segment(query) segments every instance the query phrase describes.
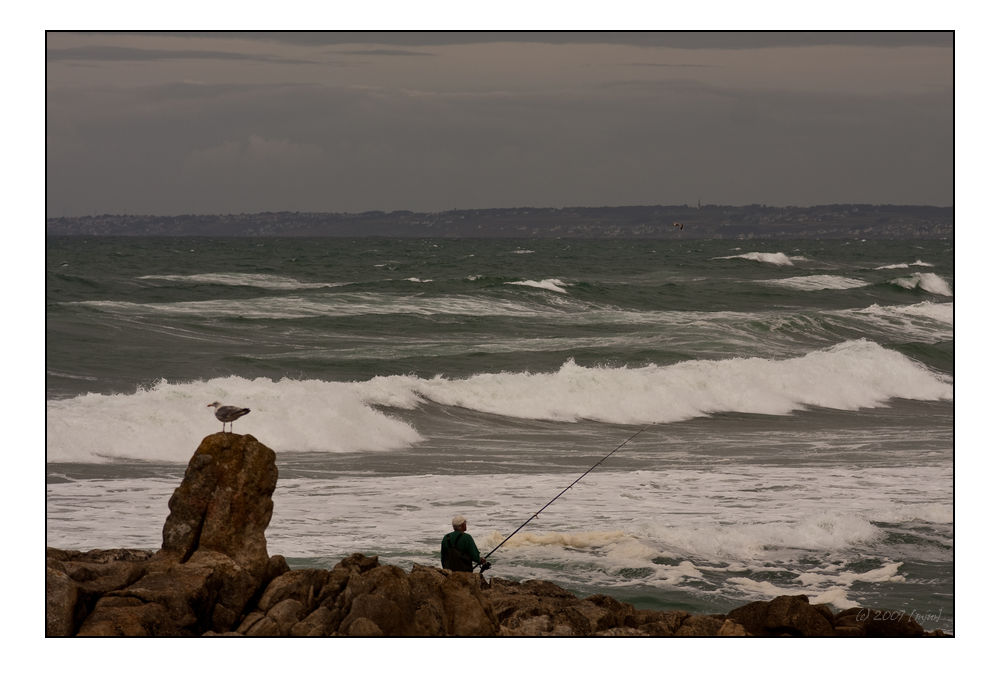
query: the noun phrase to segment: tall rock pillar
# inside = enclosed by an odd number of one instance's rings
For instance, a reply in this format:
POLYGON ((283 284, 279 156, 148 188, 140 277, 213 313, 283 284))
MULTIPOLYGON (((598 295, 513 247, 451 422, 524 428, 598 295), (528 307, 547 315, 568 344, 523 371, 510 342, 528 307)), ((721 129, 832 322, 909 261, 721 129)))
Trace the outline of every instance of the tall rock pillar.
POLYGON ((169 501, 170 512, 163 527, 162 551, 177 555, 183 563, 196 551, 215 551, 226 555, 256 577, 263 573, 268 563, 265 534, 273 509, 272 496, 278 477, 274 451, 257 441, 253 436, 219 432, 204 438, 189 463, 182 483, 177 487, 169 501))

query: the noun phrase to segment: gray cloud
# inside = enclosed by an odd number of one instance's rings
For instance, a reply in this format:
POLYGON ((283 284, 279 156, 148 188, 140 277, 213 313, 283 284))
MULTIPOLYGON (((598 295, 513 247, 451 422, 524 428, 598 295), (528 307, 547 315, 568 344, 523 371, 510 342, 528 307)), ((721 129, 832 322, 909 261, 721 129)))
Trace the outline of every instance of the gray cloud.
MULTIPOLYGON (((47 208, 50 215, 97 213, 208 213, 273 210, 346 211, 409 209, 419 211, 501 206, 557 206, 711 202, 718 203, 812 204, 833 202, 950 204, 953 187, 953 117, 950 52, 932 47, 859 49, 775 49, 785 53, 673 53, 642 49, 500 46, 440 48, 420 61, 375 61, 346 70, 336 62, 287 66, 271 63, 244 68, 239 61, 207 58, 181 69, 175 61, 106 61, 85 69, 60 60, 50 67, 46 103, 47 208), (670 65, 711 66, 710 70, 667 71, 670 65)), ((253 43, 216 44, 186 40, 183 46, 209 53, 256 55, 253 43)), ((330 47, 318 46, 312 52, 296 46, 291 55, 313 58, 330 47)), ((175 51, 175 46, 161 41, 149 51, 175 51)))
POLYGON ((445 32, 425 31, 273 32, 235 32, 158 32, 136 33, 154 36, 176 36, 218 39, 246 39, 309 46, 326 46, 342 44, 366 44, 412 46, 442 46, 493 43, 598 44, 616 44, 634 46, 709 49, 741 49, 829 45, 902 47, 911 46, 952 47, 954 34, 949 31, 652 31, 454 31, 445 32))
POLYGON ((252 54, 232 52, 191 49, 168 50, 160 49, 148 49, 118 46, 83 46, 63 49, 46 49, 46 61, 150 61, 173 60, 201 60, 262 61, 291 64, 303 64, 314 63, 316 61, 276 57, 263 54, 252 54))
POLYGON ((359 49, 357 50, 346 50, 336 51, 337 54, 350 55, 390 56, 419 57, 433 56, 434 54, 430 52, 395 49, 359 49))
POLYGON ((718 67, 707 64, 673 63, 634 62, 625 64, 625 66, 638 67, 661 68, 678 68, 682 69, 695 68, 707 68, 718 67))
POLYGON ((178 183, 208 211, 224 201, 226 210, 264 209, 347 210, 394 208, 429 210, 482 206, 565 205, 606 201, 632 202, 693 201, 699 197, 741 203, 774 202, 776 191, 786 203, 802 199, 810 189, 845 192, 836 198, 862 200, 876 184, 890 201, 904 194, 902 185, 892 192, 891 173, 898 169, 913 170, 906 199, 935 196, 940 175, 932 164, 948 161, 952 114, 932 100, 867 97, 844 101, 844 97, 712 88, 688 82, 679 82, 651 93, 624 112, 613 90, 597 96, 574 93, 512 97, 508 95, 408 95, 400 91, 373 91, 306 86, 223 92, 211 103, 176 103, 151 115, 141 113, 147 97, 114 114, 94 114, 89 124, 83 121, 80 146, 93 149, 92 164, 103 160, 98 152, 132 151, 138 155, 115 172, 104 171, 117 192, 133 190, 131 196, 152 208, 155 198, 134 179, 146 157, 161 165, 160 178, 178 183))

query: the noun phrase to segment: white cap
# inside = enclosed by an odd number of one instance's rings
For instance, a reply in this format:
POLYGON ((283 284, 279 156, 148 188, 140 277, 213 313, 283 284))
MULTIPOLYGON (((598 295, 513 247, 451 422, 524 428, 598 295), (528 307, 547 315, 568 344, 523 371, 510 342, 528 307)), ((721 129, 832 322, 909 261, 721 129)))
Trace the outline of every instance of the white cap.
POLYGON ((466 523, 466 518, 461 515, 456 515, 452 521, 453 528, 458 528, 462 526, 462 525, 466 523))

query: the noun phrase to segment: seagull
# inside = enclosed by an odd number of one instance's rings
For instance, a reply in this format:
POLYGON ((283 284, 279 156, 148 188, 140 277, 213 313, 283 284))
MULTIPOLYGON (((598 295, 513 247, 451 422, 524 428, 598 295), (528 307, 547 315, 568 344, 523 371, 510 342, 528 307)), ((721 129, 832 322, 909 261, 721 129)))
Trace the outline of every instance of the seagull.
MULTIPOLYGON (((251 412, 249 408, 240 408, 233 406, 224 406, 216 401, 206 406, 215 408, 215 417, 223 423, 223 432, 225 432, 225 423, 231 423, 237 419, 251 412)), ((232 426, 230 426, 230 433, 232 430, 232 426)))

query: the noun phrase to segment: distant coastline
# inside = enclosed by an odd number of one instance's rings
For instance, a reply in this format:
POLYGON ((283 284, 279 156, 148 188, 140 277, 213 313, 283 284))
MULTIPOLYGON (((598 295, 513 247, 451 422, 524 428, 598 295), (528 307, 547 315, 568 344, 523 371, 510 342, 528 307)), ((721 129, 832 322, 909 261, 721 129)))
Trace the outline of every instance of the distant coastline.
POLYGON ((166 216, 114 214, 46 219, 46 236, 281 237, 508 238, 599 238, 742 239, 822 239, 827 238, 922 239, 954 237, 954 207, 895 205, 835 204, 809 207, 733 206, 650 206, 472 209, 425 213, 408 211, 345 213, 273 212, 231 214, 166 216))

